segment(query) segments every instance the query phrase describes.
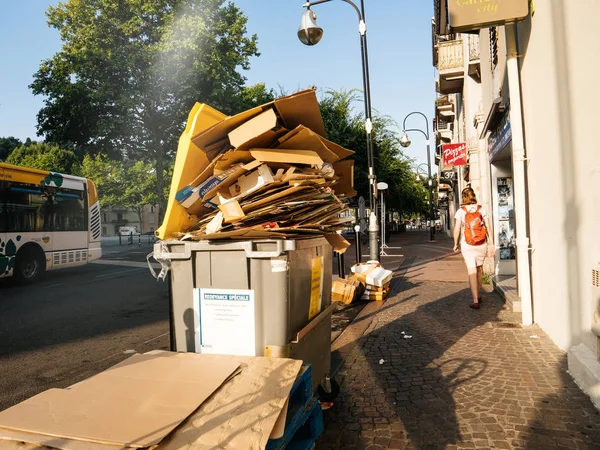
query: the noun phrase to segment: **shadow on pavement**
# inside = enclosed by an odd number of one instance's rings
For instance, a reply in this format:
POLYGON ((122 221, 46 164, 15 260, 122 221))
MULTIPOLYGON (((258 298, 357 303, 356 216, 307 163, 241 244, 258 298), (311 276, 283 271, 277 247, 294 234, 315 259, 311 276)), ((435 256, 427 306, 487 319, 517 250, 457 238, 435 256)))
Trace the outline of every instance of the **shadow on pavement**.
POLYGON ((478 311, 469 310, 470 291, 457 283, 433 283, 439 294, 429 299, 417 299, 420 295, 413 292, 408 299, 401 295, 389 300, 369 329, 351 352, 337 376, 342 388, 340 396, 332 409, 326 412, 326 429, 318 447, 325 449, 359 448, 372 443, 382 446, 373 448, 403 448, 399 442, 411 443, 414 448, 442 449, 465 439, 456 416, 455 394, 468 382, 486 376, 487 361, 476 356, 475 350, 472 357, 464 357, 470 353, 461 339, 468 333, 496 319, 504 304, 497 298, 478 311))

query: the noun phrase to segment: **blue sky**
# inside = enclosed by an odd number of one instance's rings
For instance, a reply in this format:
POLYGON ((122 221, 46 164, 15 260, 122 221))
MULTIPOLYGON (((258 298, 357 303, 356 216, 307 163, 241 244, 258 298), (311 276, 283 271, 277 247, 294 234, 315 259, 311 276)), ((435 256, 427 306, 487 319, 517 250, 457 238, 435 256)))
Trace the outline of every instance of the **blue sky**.
MULTIPOLYGON (((248 17, 248 32, 258 35, 261 56, 252 60, 251 70, 244 72, 249 84, 266 81, 267 86, 279 91, 279 87, 288 92, 314 85, 321 89, 362 89, 361 57, 357 15, 352 7, 341 0, 336 0, 313 7, 318 17, 317 22, 324 30, 323 40, 316 46, 308 47, 301 44, 296 35, 303 9, 304 0, 233 0, 248 17)), ((380 114, 389 116, 401 125, 405 115, 415 110, 423 112, 428 118, 432 118, 435 95, 431 48, 431 20, 434 3, 430 0, 411 1, 405 0, 365 0, 372 101, 373 108, 380 114)), ((61 43, 57 31, 47 27, 45 13, 48 6, 58 2, 49 0, 28 0, 24 1, 3 1, 0 7, 0 53, 3 63, 0 67, 0 137, 13 136, 23 140, 29 137, 36 140, 36 115, 42 104, 43 98, 33 96, 28 86, 41 61, 50 57, 60 49, 61 43)), ((425 141, 419 132, 410 136, 413 143, 404 153, 419 162, 426 161, 425 141)), ((425 120, 414 114, 407 122, 407 128, 425 128, 425 120)), ((356 103, 357 111, 363 112, 363 103, 356 103)))

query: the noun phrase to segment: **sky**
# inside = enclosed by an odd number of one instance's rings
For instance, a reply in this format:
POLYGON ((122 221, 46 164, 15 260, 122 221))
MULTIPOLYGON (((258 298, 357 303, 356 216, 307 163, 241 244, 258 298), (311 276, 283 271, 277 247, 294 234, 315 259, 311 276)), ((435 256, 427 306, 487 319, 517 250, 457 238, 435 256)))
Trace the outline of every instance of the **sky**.
MULTIPOLYGON (((232 0, 248 17, 248 33, 258 35, 259 57, 252 58, 250 70, 243 72, 248 84, 265 82, 269 88, 289 93, 315 85, 319 91, 360 89, 361 102, 356 103, 356 110, 363 113, 361 55, 357 13, 350 5, 341 0, 335 0, 312 7, 317 15, 317 23, 325 30, 321 42, 314 46, 305 46, 296 38, 305 0, 232 0)), ((372 106, 374 113, 391 117, 401 129, 404 118, 413 111, 420 111, 428 117, 430 133, 435 99, 434 70, 432 63, 431 32, 433 0, 364 0, 366 18, 372 106)), ((0 0, 0 53, 2 60, 0 67, 0 137, 14 136, 22 140, 29 138, 40 140, 36 135, 36 115, 43 103, 43 98, 34 96, 28 86, 42 61, 52 57, 62 46, 57 30, 47 27, 45 13, 49 5, 58 4, 53 0, 32 0, 20 1, 0 0)), ((413 144, 403 151, 407 157, 416 159, 416 164, 427 161, 425 140, 421 133, 415 132, 410 135, 413 144)), ((425 119, 415 113, 406 120, 407 128, 426 129, 425 119)))

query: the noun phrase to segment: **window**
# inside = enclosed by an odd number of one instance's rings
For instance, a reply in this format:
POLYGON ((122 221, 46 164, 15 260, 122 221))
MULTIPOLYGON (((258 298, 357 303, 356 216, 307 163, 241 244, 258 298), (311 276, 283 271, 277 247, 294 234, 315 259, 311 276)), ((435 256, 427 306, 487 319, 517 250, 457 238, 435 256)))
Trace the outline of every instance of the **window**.
POLYGON ((48 198, 38 186, 21 183, 10 183, 4 188, 3 196, 5 199, 5 231, 12 232, 32 232, 51 231, 52 227, 52 208, 48 198))
POLYGON ((87 231, 87 214, 83 191, 50 187, 41 187, 37 185, 12 182, 4 184, 0 190, 1 197, 0 222, 0 231, 17 232, 87 231))
POLYGON ((67 189, 59 189, 54 196, 54 231, 87 231, 87 220, 86 209, 84 200, 83 191, 67 189))
POLYGON ((153 206, 150 207, 150 212, 153 213, 154 213, 155 207, 153 206))

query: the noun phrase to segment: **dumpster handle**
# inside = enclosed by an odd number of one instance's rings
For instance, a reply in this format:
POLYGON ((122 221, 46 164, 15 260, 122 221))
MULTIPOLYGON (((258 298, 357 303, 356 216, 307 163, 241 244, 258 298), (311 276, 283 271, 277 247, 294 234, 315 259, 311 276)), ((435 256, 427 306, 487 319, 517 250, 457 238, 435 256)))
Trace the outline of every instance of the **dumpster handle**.
POLYGON ((255 240, 253 241, 244 242, 244 248, 247 258, 271 258, 278 257, 284 252, 283 240, 255 240), (255 251, 253 245, 257 243, 275 243, 277 247, 275 251, 255 251))
POLYGON ((186 245, 183 246, 184 250, 183 252, 172 252, 164 251, 164 247, 159 244, 155 244, 154 251, 155 259, 160 260, 185 260, 191 258, 191 250, 190 246, 186 245))
POLYGON ((331 315, 336 304, 332 303, 318 315, 306 326, 296 334, 296 339, 291 341, 291 343, 296 344, 298 343, 313 329, 323 320, 329 315, 331 315))

